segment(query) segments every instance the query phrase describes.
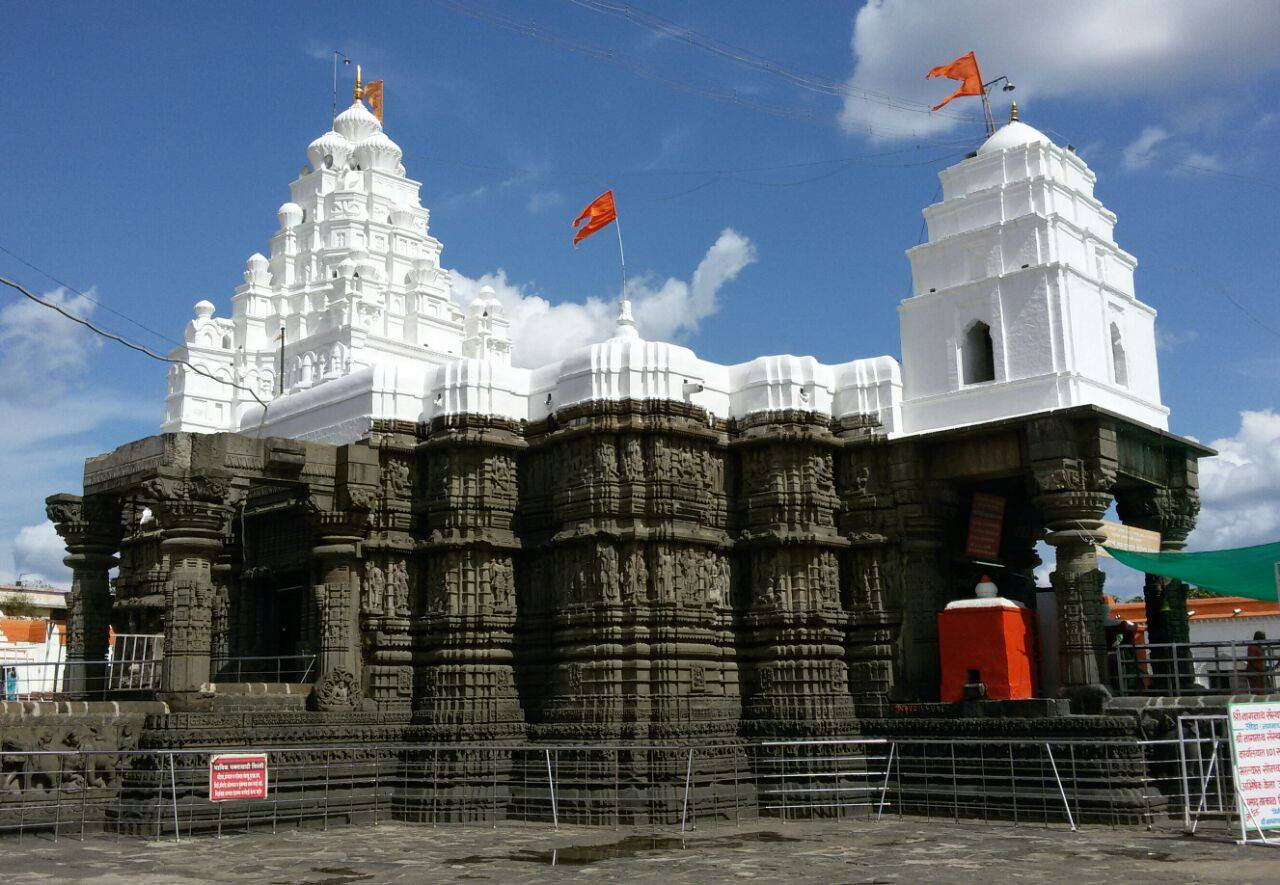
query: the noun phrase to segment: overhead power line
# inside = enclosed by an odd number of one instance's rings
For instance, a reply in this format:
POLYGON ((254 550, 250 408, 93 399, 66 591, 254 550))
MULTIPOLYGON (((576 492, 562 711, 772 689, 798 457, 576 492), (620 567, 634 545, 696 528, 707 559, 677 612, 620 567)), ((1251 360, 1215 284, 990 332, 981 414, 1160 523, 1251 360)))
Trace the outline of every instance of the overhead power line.
POLYGON ((160 355, 146 347, 100 327, 90 321, 67 310, 60 305, 41 298, 17 282, 0 276, 0 283, 8 286, 16 290, 33 302, 58 313, 64 317, 89 329, 96 334, 160 362, 186 366, 195 373, 249 394, 264 408, 263 421, 268 404, 251 387, 221 378, 185 360, 160 355))
MULTIPOLYGON (((829 112, 763 102, 737 91, 675 79, 653 68, 640 64, 613 48, 587 43, 556 32, 538 23, 475 7, 460 0, 432 0, 436 5, 484 23, 551 44, 571 52, 612 64, 637 75, 672 88, 779 117, 832 126, 835 118, 829 112)), ((915 138, 918 133, 859 126, 869 133, 888 138, 915 138)))
POLYGON ((978 117, 958 111, 932 111, 928 103, 911 100, 798 71, 774 61, 633 6, 620 0, 568 0, 568 2, 600 13, 622 18, 637 26, 659 35, 675 38, 691 46, 745 67, 777 76, 801 88, 822 94, 865 101, 908 112, 977 121, 978 117))
POLYGON ((125 314, 95 299, 79 289, 47 272, 14 252, 0 243, 0 250, 7 254, 21 264, 50 280, 57 285, 72 292, 85 300, 140 329, 163 340, 176 345, 181 345, 178 341, 137 321, 125 314))

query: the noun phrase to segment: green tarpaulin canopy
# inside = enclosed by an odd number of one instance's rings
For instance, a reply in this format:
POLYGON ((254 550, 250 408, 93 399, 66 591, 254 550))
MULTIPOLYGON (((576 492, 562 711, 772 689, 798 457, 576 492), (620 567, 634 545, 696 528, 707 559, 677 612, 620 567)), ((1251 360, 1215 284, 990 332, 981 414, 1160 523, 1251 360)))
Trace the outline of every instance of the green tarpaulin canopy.
POLYGON ((1119 562, 1143 572, 1181 580, 1219 595, 1238 596, 1274 602, 1280 596, 1277 569, 1280 562, 1280 542, 1236 549, 1191 553, 1181 552, 1143 553, 1105 547, 1106 551, 1119 562))

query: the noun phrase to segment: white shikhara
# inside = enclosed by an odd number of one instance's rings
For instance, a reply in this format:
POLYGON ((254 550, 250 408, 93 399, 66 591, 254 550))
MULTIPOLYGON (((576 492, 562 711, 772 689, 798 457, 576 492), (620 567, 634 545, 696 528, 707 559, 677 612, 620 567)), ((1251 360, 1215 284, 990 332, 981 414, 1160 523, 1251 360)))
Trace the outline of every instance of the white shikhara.
POLYGON ((1115 217, 1092 196, 1095 176, 1078 156, 1016 120, 998 130, 976 154, 941 173, 945 199, 925 210, 930 241, 909 251, 915 290, 900 306, 903 361, 885 355, 828 366, 811 357, 768 356, 729 366, 704 361, 686 346, 641 339, 627 302, 622 300, 614 336, 536 369, 513 367, 510 326, 498 298, 487 287, 463 309, 453 301, 453 277, 440 263, 442 245, 431 235, 419 183, 406 177, 400 149, 358 98, 307 150, 308 162, 281 208, 268 256, 251 255, 229 319, 216 317, 213 303, 201 300, 174 356, 189 361, 209 377, 177 365, 171 367, 163 430, 213 433, 245 430, 339 444, 358 440, 380 419, 427 421, 442 414, 471 413, 534 421, 573 403, 599 399, 666 399, 693 403, 722 418, 780 409, 875 417, 894 436, 1091 403, 1161 429, 1168 423, 1159 395, 1152 309, 1133 297, 1134 260, 1111 239, 1115 217))

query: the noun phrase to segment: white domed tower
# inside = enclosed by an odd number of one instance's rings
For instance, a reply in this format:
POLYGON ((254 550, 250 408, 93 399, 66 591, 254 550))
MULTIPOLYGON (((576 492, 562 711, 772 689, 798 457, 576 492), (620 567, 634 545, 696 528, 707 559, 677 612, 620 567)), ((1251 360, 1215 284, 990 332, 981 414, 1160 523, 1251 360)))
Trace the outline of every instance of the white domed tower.
POLYGON ((382 413, 400 408, 399 388, 420 390, 425 378, 436 367, 463 354, 464 314, 452 300, 450 275, 440 265, 442 246, 428 230, 429 212, 420 202, 420 183, 405 177, 402 151, 362 101, 359 77, 353 101, 307 149, 308 165, 290 187, 289 200, 279 207, 268 256, 255 254, 247 263, 243 284, 234 291, 231 319, 212 320, 212 304, 203 323, 174 354, 239 385, 221 384, 181 366, 172 374, 163 430, 168 431, 233 431, 256 425, 266 401, 271 422, 291 413, 312 415, 307 426, 322 438, 332 400, 352 403, 350 390, 330 383, 377 369, 398 391, 379 400, 371 390, 363 392, 357 408, 372 418, 418 416, 382 413), (217 355, 205 352, 208 321, 219 325, 217 355))
POLYGON ((1039 131, 1018 120, 1015 104, 1008 124, 996 131, 974 155, 940 173, 944 199, 925 210, 929 242, 909 250, 914 293, 900 304, 903 374, 903 431, 915 433, 1084 404, 1097 405, 1153 427, 1167 429, 1168 409, 1161 404, 1154 332, 1155 311, 1134 297, 1135 259, 1113 240, 1116 217, 1093 196, 1095 175, 1073 149, 1060 147, 1039 131))

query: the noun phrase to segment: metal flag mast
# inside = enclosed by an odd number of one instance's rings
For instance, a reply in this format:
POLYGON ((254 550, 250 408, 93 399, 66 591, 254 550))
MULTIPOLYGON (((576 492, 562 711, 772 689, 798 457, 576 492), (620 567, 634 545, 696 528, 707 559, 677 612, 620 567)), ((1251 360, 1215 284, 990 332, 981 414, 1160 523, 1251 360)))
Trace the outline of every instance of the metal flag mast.
POLYGON ((351 59, 343 53, 337 50, 332 50, 333 62, 332 104, 332 119, 336 119, 337 113, 336 109, 337 103, 337 82, 338 58, 342 57, 344 66, 351 64, 351 59))
POLYGON ((1011 92, 1016 88, 1004 74, 982 85, 982 100, 987 136, 989 137, 995 133, 996 128, 989 100, 988 88, 1002 81, 1006 84, 1001 89, 1005 92, 1011 92))

